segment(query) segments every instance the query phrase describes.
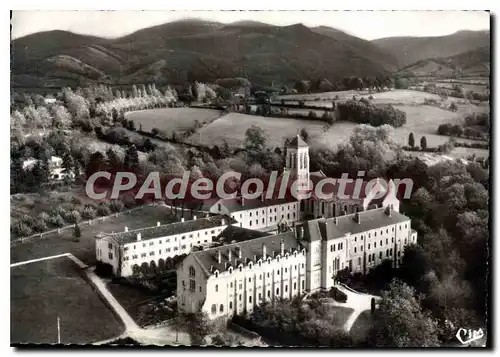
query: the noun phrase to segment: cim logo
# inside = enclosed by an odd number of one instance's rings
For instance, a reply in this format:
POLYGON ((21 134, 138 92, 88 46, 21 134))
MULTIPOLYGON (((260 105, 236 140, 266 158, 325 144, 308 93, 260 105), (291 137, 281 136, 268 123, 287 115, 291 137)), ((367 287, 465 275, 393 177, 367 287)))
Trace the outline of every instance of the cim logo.
POLYGON ((474 341, 481 339, 484 335, 483 331, 480 327, 478 330, 467 329, 461 328, 457 331, 456 336, 456 338, 463 344, 468 344, 474 341))

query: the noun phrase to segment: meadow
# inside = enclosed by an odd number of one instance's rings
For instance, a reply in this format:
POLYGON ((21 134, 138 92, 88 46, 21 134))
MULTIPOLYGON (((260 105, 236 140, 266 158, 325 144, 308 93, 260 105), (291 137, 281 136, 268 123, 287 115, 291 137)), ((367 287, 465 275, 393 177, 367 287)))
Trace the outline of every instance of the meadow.
POLYGON ((311 136, 317 135, 323 132, 326 124, 319 121, 304 120, 283 118, 264 117, 260 116, 235 113, 231 113, 216 120, 210 124, 202 128, 187 139, 189 143, 211 146, 215 144, 219 145, 226 141, 231 148, 241 147, 245 139, 245 133, 247 129, 253 125, 257 125, 266 131, 268 135, 268 145, 272 148, 279 147, 283 147, 285 138, 290 138, 297 135, 302 128, 306 128, 311 136))
POLYGON ((124 330, 123 325, 83 277, 83 272, 73 261, 66 257, 61 257, 54 259, 32 263, 11 268, 11 343, 45 343, 50 344, 58 342, 57 327, 57 318, 60 318, 60 328, 61 344, 80 344, 91 343, 109 339, 120 335, 124 330))
POLYGON ((164 131, 169 137, 174 129, 177 133, 181 134, 194 126, 196 120, 201 124, 206 124, 211 122, 220 116, 220 111, 208 109, 190 108, 163 108, 161 109, 144 110, 132 112, 127 114, 126 119, 133 120, 138 130, 142 127, 142 131, 149 132, 154 128, 164 131))
POLYGON ((72 229, 62 230, 60 234, 54 234, 48 235, 41 239, 36 239, 12 246, 10 251, 11 259, 11 263, 33 259, 70 252, 85 263, 89 265, 95 264, 95 236, 100 233, 105 232, 123 232, 126 225, 131 230, 146 227, 154 226, 159 222, 163 224, 169 223, 175 220, 170 214, 170 209, 163 206, 156 205, 154 206, 145 206, 141 209, 132 212, 127 214, 122 214, 117 217, 111 216, 106 217, 103 221, 95 222, 91 225, 81 224, 81 236, 79 242, 75 241, 72 229))

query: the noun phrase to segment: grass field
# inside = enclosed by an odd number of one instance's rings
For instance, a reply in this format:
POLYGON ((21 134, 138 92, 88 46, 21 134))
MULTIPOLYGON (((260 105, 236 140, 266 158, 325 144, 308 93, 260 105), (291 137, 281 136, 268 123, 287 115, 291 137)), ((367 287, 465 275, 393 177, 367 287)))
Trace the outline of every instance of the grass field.
POLYGON ((134 121, 138 130, 142 125, 142 130, 149 133, 154 128, 165 131, 168 136, 170 136, 173 130, 180 134, 192 127, 197 119, 200 124, 209 123, 220 116, 220 111, 208 109, 190 108, 165 108, 161 109, 156 109, 132 112, 127 115, 127 119, 134 121))
POLYGON ((82 276, 75 263, 66 257, 33 263, 11 268, 11 343, 57 343, 57 317, 60 317, 60 327, 61 343, 66 344, 70 343, 81 344, 95 342, 112 338, 121 334, 124 330, 121 323, 82 276))
POLYGON ((123 231, 126 225, 129 230, 156 225, 158 221, 163 224, 171 222, 175 219, 169 214, 170 209, 160 206, 147 206, 142 209, 116 217, 110 217, 101 222, 97 222, 90 226, 86 225, 81 225, 81 237, 79 242, 74 241, 72 229, 63 230, 60 235, 55 234, 49 237, 34 240, 16 245, 11 248, 11 263, 71 252, 85 263, 89 265, 95 264, 95 246, 94 237, 101 232, 118 232, 123 231))
POLYGON ((289 138, 298 134, 302 128, 307 128, 311 136, 317 135, 323 132, 325 124, 319 121, 302 120, 285 118, 281 118, 265 117, 235 113, 231 113, 216 120, 188 138, 188 142, 196 144, 211 145, 222 144, 225 139, 231 147, 236 147, 241 146, 245 138, 245 133, 248 128, 253 125, 257 125, 266 131, 268 135, 268 145, 273 148, 283 146, 285 138, 289 138))
POLYGON ((373 318, 370 310, 366 310, 361 313, 354 323, 350 330, 350 334, 353 338, 362 340, 366 338, 370 328, 373 324, 373 318))

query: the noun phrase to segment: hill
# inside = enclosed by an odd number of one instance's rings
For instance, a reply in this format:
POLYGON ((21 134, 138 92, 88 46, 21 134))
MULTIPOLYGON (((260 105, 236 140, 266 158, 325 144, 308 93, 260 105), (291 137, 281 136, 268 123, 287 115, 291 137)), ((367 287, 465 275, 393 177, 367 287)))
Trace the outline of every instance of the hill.
POLYGON ((311 29, 301 24, 281 27, 250 21, 244 21, 228 24, 191 19, 173 22, 141 30, 117 39, 107 39, 79 35, 62 31, 53 31, 34 34, 12 41, 12 66, 13 84, 22 86, 24 80, 34 83, 57 83, 61 80, 74 81, 76 86, 83 81, 101 81, 117 84, 144 83, 153 79, 158 83, 181 83, 194 80, 212 82, 217 78, 232 77, 247 77, 253 84, 268 85, 273 82, 291 84, 298 79, 311 79, 326 78, 334 80, 347 76, 374 76, 395 71, 397 60, 369 42, 334 29, 323 27, 311 29))
POLYGON ((432 58, 446 58, 458 55, 462 53, 475 50, 482 47, 489 47, 490 43, 490 35, 489 31, 460 31, 450 35, 435 37, 394 37, 378 39, 371 41, 371 43, 377 45, 380 49, 388 52, 397 58, 399 69, 419 61, 432 58))
POLYGON ((454 56, 441 58, 436 58, 421 60, 414 63, 401 69, 400 74, 410 73, 416 76, 422 76, 445 77, 453 76, 474 77, 490 77, 490 61, 491 55, 489 46, 484 46, 474 50, 468 51, 454 56))

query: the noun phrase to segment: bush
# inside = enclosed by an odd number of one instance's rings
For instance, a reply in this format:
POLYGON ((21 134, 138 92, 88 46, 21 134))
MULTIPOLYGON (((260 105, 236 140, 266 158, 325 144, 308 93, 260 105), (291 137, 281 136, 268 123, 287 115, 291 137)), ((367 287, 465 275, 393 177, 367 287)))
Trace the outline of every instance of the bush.
POLYGON ((81 217, 80 213, 76 210, 72 210, 72 211, 67 212, 66 216, 64 216, 64 218, 67 222, 75 224, 80 222, 81 221, 81 217))
POLYGON ((17 222, 16 222, 12 230, 14 234, 15 233, 18 236, 24 237, 29 236, 32 234, 32 230, 30 226, 28 226, 25 222, 19 221, 17 222))
POLYGON ((368 98, 369 100, 373 100, 373 96, 371 94, 368 98))
POLYGON ((40 233, 46 231, 47 229, 47 224, 45 221, 38 219, 39 220, 35 220, 33 226, 32 224, 32 229, 36 232, 40 233))
POLYGON ((329 293, 331 297, 335 299, 336 301, 344 303, 347 302, 347 296, 344 292, 340 291, 337 287, 332 287, 329 293))
POLYGON ((20 221, 26 224, 27 226, 32 227, 33 227, 36 221, 37 220, 33 217, 29 215, 23 215, 20 219, 20 221))
POLYGON ((82 213, 82 217, 87 220, 89 220, 95 218, 96 214, 96 209, 91 206, 87 206, 83 209, 82 213))
POLYGON ((58 215, 62 217, 65 217, 67 213, 67 211, 62 207, 59 206, 55 208, 52 211, 51 215, 58 215))
POLYGON ((111 214, 111 211, 109 207, 106 203, 101 203, 97 208, 97 215, 102 216, 107 216, 111 214))
POLYGON ((40 220, 46 223, 49 223, 50 217, 48 213, 44 212, 43 212, 38 215, 38 220, 40 220))
POLYGON ((117 200, 111 200, 109 208, 110 206, 111 211, 117 213, 122 211, 124 207, 124 205, 121 201, 117 200))
POLYGON ((309 111, 308 116, 310 118, 317 118, 317 116, 316 112, 312 111, 309 111))
POLYGON ((58 228, 59 228, 63 227, 65 223, 63 218, 61 215, 57 214, 55 215, 51 215, 49 219, 49 223, 54 226, 58 228))

